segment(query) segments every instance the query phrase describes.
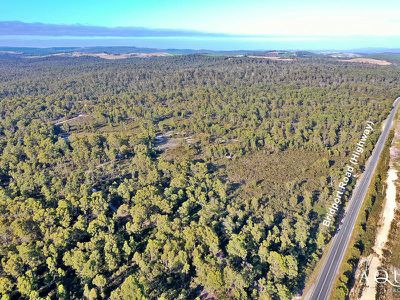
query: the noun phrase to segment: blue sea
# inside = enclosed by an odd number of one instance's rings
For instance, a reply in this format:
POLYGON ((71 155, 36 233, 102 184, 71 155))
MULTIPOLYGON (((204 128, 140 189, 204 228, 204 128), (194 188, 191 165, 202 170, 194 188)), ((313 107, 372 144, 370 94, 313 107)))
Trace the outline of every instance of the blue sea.
POLYGON ((128 46, 143 47, 165 49, 196 49, 219 50, 269 50, 273 49, 286 50, 346 50, 372 48, 385 48, 400 49, 400 36, 377 37, 359 36, 330 37, 316 36, 305 37, 285 36, 237 37, 210 37, 206 36, 196 37, 187 36, 183 37, 95 37, 51 36, 33 36, 19 35, 13 36, 5 35, 0 37, 0 46, 21 47, 80 47, 103 46, 128 46))

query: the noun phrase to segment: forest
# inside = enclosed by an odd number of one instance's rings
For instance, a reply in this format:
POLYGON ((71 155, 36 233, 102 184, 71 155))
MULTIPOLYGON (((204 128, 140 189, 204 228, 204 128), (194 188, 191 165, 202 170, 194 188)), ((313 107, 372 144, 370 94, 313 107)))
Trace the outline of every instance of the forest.
MULTIPOLYGON (((261 58, 210 56, 196 54, 108 61, 91 57, 68 58, 55 56, 36 58, 0 56, 0 299, 263 299, 290 299, 302 291, 332 234, 322 222, 338 182, 343 177, 345 165, 368 120, 378 124, 386 118, 396 97, 400 95, 400 70, 397 65, 379 66, 342 62, 334 59, 317 57, 296 59, 292 61, 269 61, 261 58)), ((377 129, 370 138, 360 162, 365 161, 380 133, 377 129)), ((356 173, 364 170, 361 163, 356 173)))

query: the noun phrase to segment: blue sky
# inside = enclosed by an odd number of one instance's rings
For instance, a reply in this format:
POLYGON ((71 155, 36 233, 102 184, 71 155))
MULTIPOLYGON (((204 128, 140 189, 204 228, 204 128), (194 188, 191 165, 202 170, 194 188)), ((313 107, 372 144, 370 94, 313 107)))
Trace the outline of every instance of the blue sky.
POLYGON ((390 0, 379 1, 373 0, 339 0, 334 1, 308 0, 303 1, 285 0, 240 0, 204 0, 200 1, 154 0, 59 0, 0 0, 1 4, 0 15, 0 21, 10 21, 37 22, 57 24, 76 24, 110 26, 140 26, 154 28, 166 28, 191 29, 210 32, 220 32, 244 34, 272 34, 343 35, 347 34, 370 35, 400 35, 400 1, 390 0))
POLYGON ((369 43, 371 47, 389 46, 398 47, 400 32, 400 1, 394 0, 373 1, 369 0, 338 0, 334 1, 314 0, 273 0, 204 0, 200 1, 156 0, 56 0, 0 0, 0 21, 20 21, 28 23, 37 22, 49 24, 75 24, 112 27, 137 27, 194 30, 213 33, 224 33, 246 35, 267 35, 308 37, 330 37, 334 38, 354 36, 367 38, 374 37, 369 43))

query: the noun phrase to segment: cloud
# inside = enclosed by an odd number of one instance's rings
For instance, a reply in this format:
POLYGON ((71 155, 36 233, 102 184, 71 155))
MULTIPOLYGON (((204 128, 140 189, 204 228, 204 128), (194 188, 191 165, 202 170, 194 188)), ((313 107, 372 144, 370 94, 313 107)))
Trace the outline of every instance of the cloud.
POLYGON ((197 31, 173 29, 153 29, 141 27, 113 27, 91 26, 77 24, 71 25, 48 24, 40 23, 28 23, 17 21, 0 21, 0 35, 24 35, 47 36, 86 36, 119 37, 168 37, 191 36, 214 36, 218 37, 227 36, 224 34, 212 33, 208 33, 197 31))

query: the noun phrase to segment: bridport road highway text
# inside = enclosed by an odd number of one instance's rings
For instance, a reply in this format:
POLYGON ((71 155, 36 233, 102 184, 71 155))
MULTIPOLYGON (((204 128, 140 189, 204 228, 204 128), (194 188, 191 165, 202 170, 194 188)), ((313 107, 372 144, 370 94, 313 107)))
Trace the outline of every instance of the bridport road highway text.
POLYGON ((346 170, 345 175, 341 181, 339 182, 338 187, 336 191, 334 200, 333 200, 323 221, 323 225, 328 227, 334 222, 336 214, 339 210, 342 203, 342 197, 346 190, 347 185, 351 182, 351 178, 353 177, 354 173, 354 167, 358 164, 358 160, 360 156, 364 151, 365 144, 370 134, 374 131, 373 127, 374 123, 370 121, 367 121, 367 124, 361 137, 359 142, 357 143, 355 148, 345 169, 346 170))

